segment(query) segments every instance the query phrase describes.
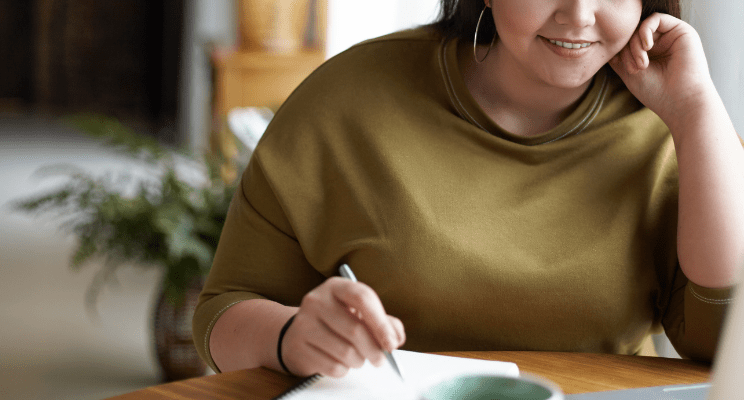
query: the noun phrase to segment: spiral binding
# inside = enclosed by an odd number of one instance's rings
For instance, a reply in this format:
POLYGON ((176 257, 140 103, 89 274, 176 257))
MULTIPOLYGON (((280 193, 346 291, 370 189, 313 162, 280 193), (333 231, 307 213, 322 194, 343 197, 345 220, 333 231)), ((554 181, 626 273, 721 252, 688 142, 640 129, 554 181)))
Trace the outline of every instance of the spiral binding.
POLYGON ((293 395, 302 390, 310 386, 319 380, 322 376, 319 374, 315 374, 306 378, 300 382, 286 390, 286 391, 271 400, 289 400, 293 395))

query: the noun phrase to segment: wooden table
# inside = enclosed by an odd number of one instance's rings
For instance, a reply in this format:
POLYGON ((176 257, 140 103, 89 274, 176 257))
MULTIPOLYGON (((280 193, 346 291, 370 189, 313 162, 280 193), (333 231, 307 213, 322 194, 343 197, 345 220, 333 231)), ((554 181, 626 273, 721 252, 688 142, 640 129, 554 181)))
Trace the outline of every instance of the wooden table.
MULTIPOLYGON (((580 353, 524 352, 448 352, 439 354, 493 360, 515 362, 521 371, 543 376, 558 384, 566 394, 687 383, 700 383, 709 380, 710 368, 705 365, 686 360, 651 357, 580 353)), ((266 369, 261 368, 207 376, 155 386, 113 398, 117 400, 152 399, 212 399, 216 400, 243 399, 267 400, 276 396, 300 380, 266 369)))

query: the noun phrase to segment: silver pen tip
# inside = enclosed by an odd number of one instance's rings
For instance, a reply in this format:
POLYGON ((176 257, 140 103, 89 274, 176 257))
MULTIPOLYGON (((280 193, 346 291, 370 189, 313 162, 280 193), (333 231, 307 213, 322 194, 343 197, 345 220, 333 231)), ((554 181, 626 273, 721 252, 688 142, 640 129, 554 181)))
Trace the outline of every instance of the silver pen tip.
POLYGON ((391 353, 387 351, 383 351, 388 361, 392 367, 399 377, 403 380, 403 377, 401 372, 394 358, 391 353))

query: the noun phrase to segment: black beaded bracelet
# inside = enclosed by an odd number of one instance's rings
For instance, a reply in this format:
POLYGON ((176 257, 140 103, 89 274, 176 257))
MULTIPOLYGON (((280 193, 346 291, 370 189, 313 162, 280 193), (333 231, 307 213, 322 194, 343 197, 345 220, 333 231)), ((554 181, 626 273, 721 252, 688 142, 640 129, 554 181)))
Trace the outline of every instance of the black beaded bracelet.
POLYGON ((296 315, 292 315, 282 328, 278 337, 277 354, 279 363, 282 368, 287 374, 294 375, 289 371, 284 362, 282 356, 282 345, 283 339, 287 330, 292 323, 296 315))

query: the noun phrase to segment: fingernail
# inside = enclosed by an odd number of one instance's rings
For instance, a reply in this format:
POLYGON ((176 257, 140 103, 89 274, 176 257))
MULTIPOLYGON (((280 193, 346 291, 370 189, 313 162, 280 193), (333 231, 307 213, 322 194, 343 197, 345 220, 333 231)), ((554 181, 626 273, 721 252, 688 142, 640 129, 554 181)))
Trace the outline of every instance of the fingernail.
POLYGON ((642 57, 638 57, 637 60, 637 64, 638 68, 642 68, 644 63, 642 57))

